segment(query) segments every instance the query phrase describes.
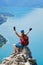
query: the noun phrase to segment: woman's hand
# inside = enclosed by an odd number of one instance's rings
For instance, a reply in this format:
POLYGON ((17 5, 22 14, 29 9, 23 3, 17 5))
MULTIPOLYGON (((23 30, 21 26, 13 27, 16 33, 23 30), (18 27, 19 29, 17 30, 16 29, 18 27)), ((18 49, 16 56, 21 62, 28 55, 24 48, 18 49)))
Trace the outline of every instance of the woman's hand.
POLYGON ((33 29, 31 28, 28 30, 31 31, 33 29))
POLYGON ((13 29, 14 29, 14 32, 16 30, 15 25, 13 29))

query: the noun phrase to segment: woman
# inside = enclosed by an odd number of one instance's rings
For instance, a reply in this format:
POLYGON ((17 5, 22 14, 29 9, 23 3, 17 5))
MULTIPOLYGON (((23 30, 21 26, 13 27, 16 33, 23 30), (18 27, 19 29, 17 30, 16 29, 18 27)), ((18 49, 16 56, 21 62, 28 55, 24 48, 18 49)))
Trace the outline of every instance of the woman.
POLYGON ((23 31, 22 29, 20 34, 17 33, 15 26, 14 28, 15 34, 20 38, 20 42, 14 45, 14 53, 17 53, 19 48, 24 48, 22 47, 27 46, 25 45, 29 43, 29 42, 27 34, 33 29, 31 27, 28 32, 25 34, 24 33, 24 29, 23 31))

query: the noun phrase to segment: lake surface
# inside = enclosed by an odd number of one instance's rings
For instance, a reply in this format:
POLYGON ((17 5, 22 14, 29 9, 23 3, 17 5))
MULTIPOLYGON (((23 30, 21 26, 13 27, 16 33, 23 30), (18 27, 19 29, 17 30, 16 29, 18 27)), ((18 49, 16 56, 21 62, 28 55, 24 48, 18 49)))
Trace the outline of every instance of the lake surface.
MULTIPOLYGON (((12 54, 14 52, 14 49, 13 49, 13 44, 15 44, 16 43, 19 42, 19 38, 15 35, 13 28, 14 26, 16 26, 16 30, 17 30, 17 32, 20 34, 20 31, 23 29, 25 31, 25 33, 29 30, 30 27, 32 27, 32 31, 28 35, 29 36, 30 43, 28 47, 29 47, 32 53, 33 58, 35 58, 38 64, 38 65, 43 65, 43 8, 40 9, 40 8, 32 9, 31 11, 26 11, 27 12, 27 14, 23 14, 23 15, 21 15, 21 17, 20 16, 19 13, 17 14, 17 11, 16 11, 17 17, 14 17, 14 18, 8 18, 7 22, 3 24, 0 26, 0 34, 3 35, 8 40, 7 43, 2 48, 0 48, 0 61, 2 61, 3 60, 3 58, 10 56, 10 54, 12 54)), ((28 9, 27 9, 28 10, 28 9)), ((25 11, 25 10, 24 11, 25 11)), ((22 11, 23 12, 23 11, 22 11)), ((22 13, 21 14, 22 14, 22 13)))

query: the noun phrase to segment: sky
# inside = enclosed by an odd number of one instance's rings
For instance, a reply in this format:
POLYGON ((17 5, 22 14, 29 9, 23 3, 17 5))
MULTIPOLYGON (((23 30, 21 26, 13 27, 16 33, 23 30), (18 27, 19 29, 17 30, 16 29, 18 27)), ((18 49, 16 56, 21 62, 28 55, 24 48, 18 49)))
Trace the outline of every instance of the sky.
POLYGON ((2 12, 6 13, 4 12, 10 12, 10 13, 15 15, 16 16, 7 19, 6 23, 5 23, 1 25, 0 26, 0 34, 4 36, 8 41, 6 45, 5 45, 1 48, 0 49, 0 60, 4 59, 3 58, 8 56, 14 51, 13 46, 12 44, 16 43, 20 40, 18 38, 14 33, 13 28, 15 25, 19 34, 20 32, 20 30, 23 29, 25 30, 25 32, 29 30, 29 29, 31 26, 33 30, 30 32, 28 36, 29 36, 29 38, 30 42, 29 47, 31 50, 33 58, 35 58, 38 64, 39 65, 43 65, 43 0, 29 0, 31 1, 27 0, 1 0, 0 3, 0 14, 2 12), (6 55, 5 53, 6 51, 6 55))
POLYGON ((3 6, 7 6, 20 7, 43 7, 43 0, 0 0, 0 4, 1 8, 3 6))

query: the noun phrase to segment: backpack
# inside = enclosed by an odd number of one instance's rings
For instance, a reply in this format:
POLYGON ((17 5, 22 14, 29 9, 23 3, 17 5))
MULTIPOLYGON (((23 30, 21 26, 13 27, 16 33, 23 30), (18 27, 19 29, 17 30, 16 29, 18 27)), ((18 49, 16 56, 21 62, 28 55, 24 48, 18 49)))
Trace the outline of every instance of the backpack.
POLYGON ((23 38, 20 39, 21 43, 25 46, 27 46, 29 43, 29 39, 27 35, 24 35, 23 38))

